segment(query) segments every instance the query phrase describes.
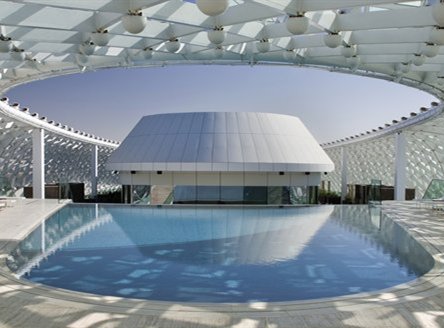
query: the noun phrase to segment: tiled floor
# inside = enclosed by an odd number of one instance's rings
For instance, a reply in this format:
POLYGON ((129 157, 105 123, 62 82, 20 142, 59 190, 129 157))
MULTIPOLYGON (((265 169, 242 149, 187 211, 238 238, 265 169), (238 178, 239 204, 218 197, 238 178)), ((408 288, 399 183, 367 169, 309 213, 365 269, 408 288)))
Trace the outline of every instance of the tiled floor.
POLYGON ((152 302, 91 295, 52 289, 16 280, 10 274, 4 263, 8 251, 47 216, 62 206, 56 201, 18 200, 10 206, 0 211, 0 231, 2 251, 0 273, 0 327, 70 327, 75 328, 126 327, 308 327, 444 327, 444 213, 427 208, 421 208, 415 203, 385 203, 382 209, 408 230, 435 257, 436 263, 434 269, 417 281, 379 292, 315 301, 276 303, 230 304, 181 304, 162 302, 152 302))

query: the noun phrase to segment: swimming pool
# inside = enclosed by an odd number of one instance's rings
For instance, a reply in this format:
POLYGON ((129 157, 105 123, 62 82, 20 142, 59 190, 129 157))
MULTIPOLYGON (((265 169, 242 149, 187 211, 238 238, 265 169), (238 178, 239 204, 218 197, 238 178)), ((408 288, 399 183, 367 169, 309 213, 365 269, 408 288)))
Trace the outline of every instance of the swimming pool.
POLYGON ((413 280, 433 267, 433 259, 419 244, 391 220, 374 208, 366 206, 327 206, 275 208, 265 207, 182 207, 164 208, 99 205, 72 205, 67 206, 52 216, 30 234, 8 257, 8 266, 18 277, 50 286, 91 293, 152 300, 202 302, 292 301, 337 296, 382 289, 413 280))

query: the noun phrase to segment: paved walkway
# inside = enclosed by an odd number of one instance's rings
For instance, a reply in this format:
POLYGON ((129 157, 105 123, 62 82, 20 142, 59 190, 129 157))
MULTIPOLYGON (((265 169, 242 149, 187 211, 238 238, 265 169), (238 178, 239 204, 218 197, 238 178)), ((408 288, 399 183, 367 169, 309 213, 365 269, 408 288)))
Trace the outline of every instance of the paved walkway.
POLYGON ((391 216, 411 233, 435 258, 436 264, 432 271, 414 282, 378 292, 314 301, 278 303, 259 303, 231 305, 219 304, 185 304, 162 302, 152 302, 91 295, 43 287, 17 280, 11 276, 4 262, 9 249, 40 223, 42 219, 62 206, 57 201, 18 200, 13 206, 0 211, 1 260, 0 273, 0 327, 22 327, 37 328, 64 327, 79 328, 126 327, 243 327, 248 328, 265 327, 269 328, 294 327, 444 327, 444 213, 425 208, 420 208, 414 203, 388 203, 383 206, 383 211, 391 216))

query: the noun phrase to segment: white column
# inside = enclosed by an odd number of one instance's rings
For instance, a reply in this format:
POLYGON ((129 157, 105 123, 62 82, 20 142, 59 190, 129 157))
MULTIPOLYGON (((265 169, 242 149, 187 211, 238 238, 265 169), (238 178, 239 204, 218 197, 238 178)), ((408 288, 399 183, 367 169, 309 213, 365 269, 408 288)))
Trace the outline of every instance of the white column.
POLYGON ((45 161, 45 148, 44 133, 44 129, 38 128, 33 130, 32 135, 32 153, 33 175, 33 198, 41 199, 45 199, 45 169, 44 165, 45 161))
POLYGON ((341 201, 344 201, 347 195, 347 182, 348 164, 348 160, 347 151, 345 147, 342 147, 341 150, 341 201))
POLYGON ((92 148, 91 167, 91 196, 92 198, 96 198, 97 194, 98 172, 98 146, 93 144, 92 148))
POLYGON ((406 176, 406 141, 405 136, 402 132, 398 132, 395 137, 395 167, 394 196, 395 200, 400 201, 405 201, 406 176))

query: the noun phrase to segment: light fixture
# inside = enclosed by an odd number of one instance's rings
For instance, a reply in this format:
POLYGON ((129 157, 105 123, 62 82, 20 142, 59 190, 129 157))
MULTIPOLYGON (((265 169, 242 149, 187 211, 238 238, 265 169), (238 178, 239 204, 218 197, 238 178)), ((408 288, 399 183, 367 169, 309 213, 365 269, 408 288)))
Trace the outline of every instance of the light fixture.
POLYGON ((214 48, 214 55, 216 59, 218 59, 222 57, 224 51, 222 46, 219 46, 214 48))
POLYGON ((324 36, 324 42, 327 47, 332 48, 336 48, 340 46, 342 42, 342 36, 338 33, 329 33, 325 35, 324 36))
POLYGON ((444 45, 444 28, 442 28, 438 26, 436 26, 431 30, 430 37, 430 41, 435 44, 442 45, 444 45))
POLYGON ((91 33, 91 39, 94 44, 98 46, 103 47, 107 45, 109 41, 109 37, 108 30, 104 29, 106 30, 98 30, 95 32, 91 33))
POLYGON ((0 53, 6 53, 12 50, 13 46, 12 42, 10 37, 6 37, 1 34, 0 35, 0 53))
POLYGON ((406 74, 410 71, 410 67, 409 63, 397 63, 395 67, 395 71, 402 73, 402 74, 406 74))
POLYGON ((168 51, 172 53, 176 53, 180 48, 180 44, 181 45, 178 39, 176 38, 171 38, 170 40, 165 43, 165 46, 168 51))
POLYGON ((22 61, 26 58, 25 57, 24 49, 20 49, 15 47, 13 47, 11 54, 11 58, 14 60, 18 61, 22 61))
POLYGON ((304 34, 307 30, 309 25, 309 21, 307 17, 303 14, 299 14, 297 15, 289 15, 287 20, 286 23, 287 30, 291 33, 295 35, 304 34))
POLYGON ((221 26, 217 26, 210 30, 208 32, 208 38, 211 43, 217 45, 221 44, 224 42, 226 34, 223 27, 221 26))
POLYGON ((95 46, 93 42, 85 42, 79 46, 79 49, 80 53, 85 54, 83 55, 89 56, 93 54, 94 52, 95 46))
POLYGON ((153 54, 153 48, 149 47, 147 47, 143 49, 143 55, 146 60, 147 58, 147 60, 152 58, 153 54))
POLYGON ((349 58, 347 58, 347 62, 352 68, 356 68, 360 63, 360 58, 356 55, 353 56, 349 58))
POLYGON ((414 56, 412 60, 412 63, 416 66, 420 66, 424 64, 425 62, 425 56, 424 56, 420 54, 414 54, 414 56))
POLYGON ((122 24, 125 30, 130 33, 134 34, 138 34, 142 32, 146 26, 147 22, 146 18, 143 16, 141 11, 129 11, 128 14, 123 15, 121 19, 122 24))
POLYGON ((437 56, 439 52, 439 46, 435 44, 431 43, 426 43, 423 49, 422 53, 427 57, 431 58, 437 56))
POLYGON ((79 67, 85 67, 88 61, 87 55, 86 57, 84 54, 76 54, 75 59, 76 59, 76 63, 77 63, 79 67))
POLYGON ((440 1, 439 1, 434 5, 432 7, 432 15, 436 23, 440 26, 444 26, 444 4, 440 1))
POLYGON ((288 61, 294 61, 296 57, 296 54, 293 49, 286 49, 283 54, 284 59, 288 61))
POLYGON ((256 47, 259 52, 264 53, 268 52, 270 49, 270 44, 268 39, 261 39, 260 41, 256 42, 256 47))
POLYGON ((356 47, 353 45, 345 45, 345 46, 341 48, 341 53, 345 58, 349 58, 354 56, 355 54, 356 56, 356 47))
POLYGON ((216 16, 221 14, 225 12, 228 7, 228 0, 197 0, 196 3, 197 6, 201 12, 209 16, 216 16))

